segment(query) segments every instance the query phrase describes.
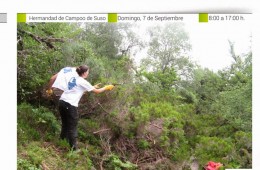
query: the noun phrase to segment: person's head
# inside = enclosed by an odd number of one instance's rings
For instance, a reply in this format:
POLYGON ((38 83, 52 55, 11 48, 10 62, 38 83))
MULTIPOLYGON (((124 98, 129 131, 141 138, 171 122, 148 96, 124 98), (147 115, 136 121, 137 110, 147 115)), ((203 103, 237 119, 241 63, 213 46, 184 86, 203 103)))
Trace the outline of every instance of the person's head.
POLYGON ((84 65, 82 65, 76 68, 76 73, 77 71, 78 75, 84 78, 87 78, 89 73, 89 69, 88 66, 84 65))

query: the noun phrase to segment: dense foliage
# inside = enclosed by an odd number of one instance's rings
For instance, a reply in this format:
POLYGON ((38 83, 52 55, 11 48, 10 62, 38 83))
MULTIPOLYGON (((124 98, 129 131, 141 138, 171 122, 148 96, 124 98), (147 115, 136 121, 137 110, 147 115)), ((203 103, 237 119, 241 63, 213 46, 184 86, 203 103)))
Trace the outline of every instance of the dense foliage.
POLYGON ((169 24, 162 27, 156 26, 148 29, 150 39, 145 42, 140 40, 133 30, 134 25, 128 24, 98 23, 89 24, 55 23, 18 23, 17 46, 17 97, 18 101, 17 120, 18 153, 17 160, 18 169, 144 169, 190 169, 195 164, 201 168, 209 161, 221 162, 225 168, 252 168, 252 52, 241 55, 235 55, 234 44, 230 42, 230 55, 234 60, 231 66, 217 73, 194 64, 189 58, 188 53, 191 48, 188 35, 183 24, 169 24), (57 107, 58 98, 56 92, 51 98, 45 95, 46 86, 51 76, 65 66, 77 66, 83 64, 90 65, 90 74, 88 81, 92 84, 100 83, 104 85, 110 83, 122 83, 111 91, 97 95, 86 93, 81 100, 78 111, 81 116, 78 129, 79 136, 78 138, 80 150, 76 151, 70 151, 67 142, 59 139, 60 127, 60 119, 57 107), (136 49, 143 48, 146 43, 148 52, 139 68, 134 65, 132 55, 136 49))

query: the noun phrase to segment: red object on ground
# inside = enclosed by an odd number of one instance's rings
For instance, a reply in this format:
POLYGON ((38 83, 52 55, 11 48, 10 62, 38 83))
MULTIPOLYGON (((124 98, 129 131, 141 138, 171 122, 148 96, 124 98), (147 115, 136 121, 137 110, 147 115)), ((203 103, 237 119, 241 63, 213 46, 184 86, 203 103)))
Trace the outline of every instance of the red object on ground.
POLYGON ((223 166, 221 163, 217 163, 212 161, 209 161, 205 168, 205 170, 219 170, 220 167, 223 166))

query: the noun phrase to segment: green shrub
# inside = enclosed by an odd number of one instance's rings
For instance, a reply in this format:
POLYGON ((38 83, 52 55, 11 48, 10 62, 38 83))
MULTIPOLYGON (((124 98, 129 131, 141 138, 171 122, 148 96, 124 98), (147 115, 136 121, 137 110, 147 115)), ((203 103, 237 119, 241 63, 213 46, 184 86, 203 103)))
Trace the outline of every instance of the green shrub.
POLYGON ((131 112, 134 114, 136 123, 137 122, 142 123, 159 118, 170 117, 176 120, 177 121, 181 119, 181 117, 182 117, 180 113, 176 112, 176 110, 172 104, 168 102, 142 102, 140 106, 131 108, 131 112))
POLYGON ((42 164, 42 162, 46 160, 51 154, 50 154, 49 150, 43 147, 42 147, 40 142, 29 142, 31 143, 27 143, 27 145, 22 147, 19 147, 18 154, 18 170, 19 168, 21 169, 26 165, 31 166, 29 165, 33 165, 32 167, 40 168, 42 164), (23 160, 25 161, 21 161, 21 159, 23 160), (25 158, 27 159, 24 159, 25 158))
POLYGON ((137 169, 137 165, 134 164, 128 161, 124 162, 116 155, 115 154, 111 154, 106 161, 106 165, 107 167, 105 168, 109 169, 120 170, 126 169, 131 170, 137 169))
POLYGON ((63 165, 65 169, 81 170, 90 169, 93 165, 91 158, 90 160, 90 155, 87 149, 82 149, 75 151, 71 150, 65 154, 65 158, 67 162, 63 165))
POLYGON ((78 136, 79 140, 83 142, 87 142, 93 145, 98 145, 99 143, 99 138, 98 138, 92 133, 101 127, 100 126, 100 122, 99 122, 94 119, 82 119, 79 121, 78 130, 78 136))
POLYGON ((18 127, 17 125, 18 140, 19 142, 23 142, 25 140, 38 140, 41 138, 47 138, 50 140, 53 136, 57 136, 60 130, 60 124, 57 120, 57 119, 52 112, 50 112, 47 108, 43 107, 35 108, 29 104, 23 103, 19 105, 18 106, 17 111, 18 127))
POLYGON ((57 140, 56 145, 62 148, 69 150, 70 148, 70 146, 67 140, 63 139, 65 140, 57 140))
POLYGON ((21 144, 29 142, 27 141, 35 140, 39 140, 41 137, 40 133, 34 128, 28 124, 29 123, 23 120, 18 120, 17 133, 18 144, 21 144))
POLYGON ((235 147, 231 140, 227 139, 223 139, 216 137, 208 137, 202 136, 196 146, 195 151, 195 155, 198 159, 201 164, 201 165, 205 165, 208 161, 215 161, 223 163, 227 165, 228 165, 229 162, 230 161, 225 158, 232 157, 233 152, 235 147))
POLYGON ((188 142, 183 141, 185 142, 181 142, 178 147, 175 151, 171 156, 172 160, 185 161, 190 159, 191 151, 191 147, 186 143, 188 142))
POLYGON ((192 103, 196 104, 198 101, 195 94, 192 92, 185 89, 181 89, 176 92, 180 95, 179 98, 180 100, 187 103, 192 103))
POLYGON ((19 159, 18 157, 17 164, 17 169, 20 170, 40 170, 40 168, 38 168, 29 161, 25 159, 19 159))
POLYGON ((250 150, 252 150, 252 134, 251 132, 247 132, 239 131, 235 133, 236 148, 240 148, 238 149, 244 148, 250 150))
POLYGON ((235 133, 235 141, 237 153, 235 159, 236 160, 239 162, 240 168, 251 168, 252 166, 252 133, 250 132, 245 132, 239 131, 235 133))
POLYGON ((140 141, 139 139, 137 146, 138 144, 138 148, 142 149, 146 149, 150 147, 150 146, 149 142, 143 139, 141 139, 140 141))

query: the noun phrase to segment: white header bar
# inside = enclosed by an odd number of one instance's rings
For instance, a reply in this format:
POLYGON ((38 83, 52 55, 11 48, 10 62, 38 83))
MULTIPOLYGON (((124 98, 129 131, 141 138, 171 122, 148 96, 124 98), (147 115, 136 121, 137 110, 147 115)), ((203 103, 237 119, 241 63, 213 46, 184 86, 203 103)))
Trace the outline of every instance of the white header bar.
POLYGON ((252 15, 250 14, 207 14, 206 21, 199 21, 200 14, 108 14, 110 13, 104 14, 82 14, 78 13, 72 14, 37 14, 27 13, 26 16, 26 22, 112 22, 121 23, 132 22, 136 23, 145 22, 155 23, 170 22, 181 22, 190 23, 195 22, 193 23, 204 22, 210 23, 231 22, 242 22, 249 21, 252 15))

